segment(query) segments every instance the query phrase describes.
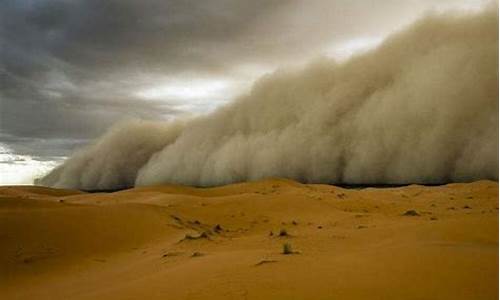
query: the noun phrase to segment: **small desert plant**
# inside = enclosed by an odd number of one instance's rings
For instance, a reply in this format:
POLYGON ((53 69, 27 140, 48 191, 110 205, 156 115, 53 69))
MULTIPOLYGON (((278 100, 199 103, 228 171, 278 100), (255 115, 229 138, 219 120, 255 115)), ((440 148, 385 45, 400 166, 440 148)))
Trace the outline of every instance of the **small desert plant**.
POLYGON ((218 232, 222 231, 223 229, 220 224, 216 224, 213 229, 213 231, 218 232))
POLYGON ((288 255, 290 254, 294 254, 294 250, 293 252, 292 247, 290 243, 284 243, 283 245, 283 249, 282 254, 288 255))

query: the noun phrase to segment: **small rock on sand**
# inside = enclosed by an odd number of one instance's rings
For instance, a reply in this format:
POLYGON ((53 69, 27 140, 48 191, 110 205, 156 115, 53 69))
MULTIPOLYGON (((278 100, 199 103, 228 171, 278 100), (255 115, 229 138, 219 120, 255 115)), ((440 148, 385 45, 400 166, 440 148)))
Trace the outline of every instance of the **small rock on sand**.
POLYGON ((402 215, 405 216, 420 216, 420 215, 417 211, 413 210, 409 210, 407 211, 402 215))

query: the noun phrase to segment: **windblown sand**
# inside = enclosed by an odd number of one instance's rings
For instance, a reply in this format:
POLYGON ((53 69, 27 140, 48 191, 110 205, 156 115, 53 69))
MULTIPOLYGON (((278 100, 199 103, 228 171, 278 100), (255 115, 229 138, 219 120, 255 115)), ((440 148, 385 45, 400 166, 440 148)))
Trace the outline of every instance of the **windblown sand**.
POLYGON ((489 181, 433 187, 411 186, 396 188, 345 189, 326 185, 304 185, 292 181, 276 179, 203 189, 175 186, 137 188, 120 192, 91 194, 37 187, 0 187, 0 299, 378 299, 498 299, 498 183, 489 181), (290 243, 294 254, 284 255, 282 251, 284 243, 290 243), (283 228, 288 235, 278 236, 283 228))

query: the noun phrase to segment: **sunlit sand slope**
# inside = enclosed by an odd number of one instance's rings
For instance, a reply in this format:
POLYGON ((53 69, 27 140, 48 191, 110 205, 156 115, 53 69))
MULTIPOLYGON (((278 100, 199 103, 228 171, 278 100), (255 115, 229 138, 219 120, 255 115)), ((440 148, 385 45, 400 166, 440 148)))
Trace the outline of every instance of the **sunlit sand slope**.
POLYGON ((87 194, 73 191, 31 187, 0 187, 0 299, 494 299, 498 298, 498 183, 489 181, 433 187, 413 186, 394 188, 369 188, 357 190, 324 185, 305 185, 286 180, 275 179, 204 189, 176 186, 144 187, 112 193, 87 194), (285 243, 291 245, 292 255, 281 254, 285 243))

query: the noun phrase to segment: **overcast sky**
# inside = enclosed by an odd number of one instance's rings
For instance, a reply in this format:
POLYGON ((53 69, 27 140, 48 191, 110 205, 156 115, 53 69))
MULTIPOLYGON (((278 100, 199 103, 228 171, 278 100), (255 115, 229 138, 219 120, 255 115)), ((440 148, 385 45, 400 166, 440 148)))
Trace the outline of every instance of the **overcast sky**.
POLYGON ((425 13, 436 11, 479 9, 485 1, 477 0, 339 0, 311 1, 259 0, 243 1, 228 0, 194 1, 160 0, 1 0, 0 5, 0 184, 29 183, 32 177, 53 166, 74 149, 99 135, 115 122, 128 118, 169 119, 188 114, 207 113, 248 89, 256 78, 279 67, 301 65, 321 55, 344 61, 352 54, 377 45, 383 38, 425 13))

